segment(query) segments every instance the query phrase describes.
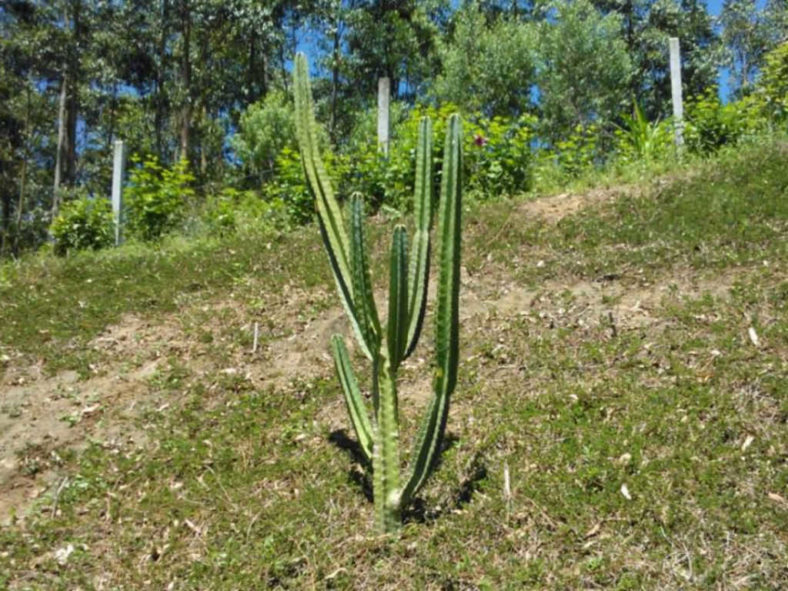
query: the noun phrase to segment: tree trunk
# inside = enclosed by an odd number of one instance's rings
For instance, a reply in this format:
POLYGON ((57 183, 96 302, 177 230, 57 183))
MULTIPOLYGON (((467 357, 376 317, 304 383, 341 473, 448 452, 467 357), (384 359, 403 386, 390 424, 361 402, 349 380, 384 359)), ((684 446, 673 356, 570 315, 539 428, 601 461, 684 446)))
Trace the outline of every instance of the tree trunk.
POLYGON ((180 139, 180 150, 181 158, 188 158, 189 154, 192 112, 191 97, 191 67, 190 52, 191 30, 191 17, 189 4, 189 0, 181 0, 181 18, 183 45, 183 53, 181 63, 181 73, 183 92, 183 102, 181 112, 180 139))
POLYGON ((31 108, 31 102, 30 95, 32 82, 29 80, 26 86, 26 105, 23 140, 23 155, 19 183, 19 195, 16 213, 15 232, 13 246, 13 252, 15 256, 19 253, 21 237, 21 227, 23 216, 26 190, 27 168, 30 156, 29 151, 31 108))
POLYGON ((10 220, 11 214, 11 201, 12 197, 9 189, 4 187, 0 189, 2 192, 0 196, 0 208, 2 215, 2 223, 0 226, 0 256, 4 255, 9 243, 10 220))
POLYGON ((64 18, 67 27, 70 19, 72 37, 66 51, 66 57, 59 99, 58 118, 58 136, 54 180, 54 191, 52 205, 52 218, 57 215, 60 204, 60 189, 63 184, 72 186, 76 181, 77 159, 76 141, 77 135, 77 122, 79 110, 79 95, 78 91, 79 75, 79 46, 83 33, 81 19, 81 0, 75 0, 69 3, 71 15, 67 7, 64 18))
POLYGON ((66 86, 66 119, 65 168, 64 183, 69 186, 73 186, 76 182, 77 160, 77 125, 79 109, 80 45, 84 34, 81 16, 81 0, 72 1, 73 11, 72 17, 73 21, 73 38, 68 57, 68 65, 69 73, 66 86))
POLYGON ((66 126, 65 118, 66 108, 66 91, 68 75, 66 71, 61 82, 61 88, 59 100, 58 117, 58 135, 56 151, 54 177, 54 181, 52 205, 52 219, 56 217, 59 207, 59 196, 62 177, 63 158, 66 132, 65 130, 66 126))
POLYGON ((66 103, 66 108, 65 112, 66 116, 64 153, 65 159, 65 171, 63 182, 68 186, 73 186, 76 181, 77 159, 77 125, 79 106, 78 87, 74 69, 68 79, 66 103))
POLYGON ((162 131, 164 126, 166 105, 165 82, 166 64, 167 60, 166 51, 166 44, 168 28, 168 0, 161 0, 160 26, 161 26, 160 36, 158 42, 158 61, 156 75, 156 79, 155 114, 154 118, 156 149, 157 154, 160 160, 164 158, 164 144, 162 131))
POLYGON ((14 255, 18 255, 20 247, 21 237, 21 227, 23 216, 26 188, 26 183, 28 159, 28 155, 26 154, 22 162, 20 173, 19 190, 19 198, 16 213, 15 230, 13 246, 13 251, 14 255))
POLYGON ((252 29, 249 44, 249 51, 247 69, 247 100, 249 104, 253 103, 257 98, 255 93, 256 79, 256 38, 255 31, 252 29))

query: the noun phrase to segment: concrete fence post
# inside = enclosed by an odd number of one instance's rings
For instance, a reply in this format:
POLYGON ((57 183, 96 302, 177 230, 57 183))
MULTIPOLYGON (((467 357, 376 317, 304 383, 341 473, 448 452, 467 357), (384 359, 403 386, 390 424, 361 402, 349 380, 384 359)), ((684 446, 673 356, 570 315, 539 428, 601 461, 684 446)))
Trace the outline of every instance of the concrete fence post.
POLYGON ((669 40, 671 86, 675 136, 675 143, 678 148, 682 147, 684 143, 683 131, 684 131, 682 94, 681 67, 680 48, 679 39, 672 36, 669 40))
POLYGON ((377 130, 379 147, 387 158, 389 153, 390 133, 389 111, 390 109, 390 78, 384 77, 379 79, 378 84, 378 107, 377 130))
POLYGON ((112 202, 113 216, 115 228, 115 246, 120 245, 123 239, 122 232, 122 225, 123 221, 122 217, 123 201, 122 195, 126 161, 126 151, 125 144, 121 139, 114 142, 114 154, 111 198, 112 202))

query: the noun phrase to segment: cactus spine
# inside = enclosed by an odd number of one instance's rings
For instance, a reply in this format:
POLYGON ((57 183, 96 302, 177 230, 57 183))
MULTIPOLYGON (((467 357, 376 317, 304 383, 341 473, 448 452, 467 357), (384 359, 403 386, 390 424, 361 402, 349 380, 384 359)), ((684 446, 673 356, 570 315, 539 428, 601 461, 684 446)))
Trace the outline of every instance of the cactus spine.
POLYGON ((411 466, 403 475, 400 471, 399 428, 396 376, 400 363, 412 353, 418 342, 426 310, 432 214, 432 128, 429 118, 421 120, 416 160, 416 180, 414 194, 415 230, 409 250, 407 231, 403 224, 395 227, 391 247, 387 328, 382 331, 371 285, 364 229, 363 198, 358 194, 351 195, 349 233, 319 154, 307 62, 303 53, 296 57, 294 81, 297 131, 304 171, 315 200, 321 234, 328 255, 339 295, 361 350, 372 363, 372 390, 373 411, 370 419, 342 337, 334 334, 331 345, 335 365, 352 425, 363 453, 372 467, 373 491, 377 527, 384 532, 392 532, 400 526, 402 513, 432 472, 441 447, 447 421, 450 398, 456 385, 459 347, 459 318, 458 311, 460 256, 462 142, 461 119, 453 114, 447 124, 438 215, 439 284, 436 317, 436 364, 433 384, 434 392, 421 423, 411 455, 411 466))

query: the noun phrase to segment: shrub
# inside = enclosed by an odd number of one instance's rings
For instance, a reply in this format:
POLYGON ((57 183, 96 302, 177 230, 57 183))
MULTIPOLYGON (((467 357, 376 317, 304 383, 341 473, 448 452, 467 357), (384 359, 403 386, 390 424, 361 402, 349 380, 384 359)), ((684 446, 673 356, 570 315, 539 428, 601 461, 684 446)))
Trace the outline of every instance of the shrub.
POLYGON ((726 104, 721 103, 716 88, 711 88, 705 93, 687 101, 687 123, 685 133, 685 139, 689 150, 698 153, 710 153, 727 144, 735 144, 745 135, 755 133, 765 125, 760 106, 755 96, 746 96, 737 101, 726 104))
MULTIPOLYGON (((412 208, 412 190, 415 180, 415 166, 420 120, 426 116, 435 122, 436 139, 432 153, 433 160, 439 163, 442 155, 445 123, 457 107, 448 103, 439 108, 419 105, 406 114, 397 108, 393 121, 400 121, 394 126, 388 157, 381 152, 367 116, 360 118, 357 129, 351 134, 351 140, 342 153, 335 152, 318 137, 328 174, 336 184, 339 196, 348 196, 356 191, 363 194, 370 209, 375 212, 384 205, 404 212, 412 208)), ((531 143, 535 119, 527 115, 516 118, 495 117, 490 119, 476 112, 465 120, 463 172, 469 189, 478 197, 507 196, 528 190, 532 183, 532 164, 531 143)), ((283 203, 292 222, 303 223, 311 219, 314 212, 313 200, 303 176, 300 155, 286 146, 278 155, 275 166, 276 176, 262 188, 267 200, 278 200, 283 203)), ((436 165, 432 180, 433 186, 438 187, 442 170, 436 165)))
POLYGON ((532 157, 531 144, 536 117, 525 115, 512 119, 500 117, 484 118, 477 115, 474 123, 469 124, 464 146, 465 162, 465 171, 469 189, 475 191, 477 196, 508 196, 529 190, 532 184, 532 157))
POLYGON ((52 223, 50 231, 55 241, 54 248, 55 254, 64 255, 73 250, 98 249, 111 245, 114 239, 114 226, 111 205, 108 199, 100 198, 93 198, 83 195, 76 199, 65 203, 62 207, 59 214, 52 223))
MULTIPOLYGON (((288 220, 294 224, 304 224, 311 220, 314 209, 313 202, 304 179, 299 153, 290 148, 284 148, 277 157, 275 165, 276 174, 274 179, 262 187, 266 202, 282 204, 288 220)), ((328 157, 330 153, 327 149, 324 154, 328 157)))
POLYGON ((576 177, 591 168, 597 163, 600 156, 600 127, 594 123, 584 126, 578 124, 566 139, 556 141, 553 154, 547 153, 546 158, 554 159, 559 169, 565 174, 571 177, 576 177))
POLYGON ((265 98, 253 104, 241 115, 238 132, 232 139, 232 146, 242 161, 246 174, 260 182, 273 177, 278 157, 284 148, 294 149, 296 145, 295 130, 292 105, 287 95, 283 92, 275 91, 267 94, 265 98))
POLYGON ((279 199, 263 200, 261 196, 252 191, 242 191, 231 188, 226 188, 216 195, 209 197, 203 212, 203 220, 210 232, 222 236, 231 234, 248 227, 267 227, 273 229, 284 229, 288 226, 288 222, 284 203, 279 199))
POLYGON ((135 157, 134 162, 141 165, 130 172, 130 184, 126 193, 126 227, 130 235, 145 240, 155 240, 173 229, 183 220, 186 202, 194 196, 194 191, 189 185, 193 182, 194 178, 188 169, 188 160, 182 159, 168 169, 160 164, 155 156, 150 156, 143 161, 135 157))
MULTIPOLYGON (((411 205, 411 188, 415 181, 415 162, 420 121, 426 116, 435 122, 436 141, 433 146, 433 160, 439 163, 442 154, 445 123, 456 109, 451 103, 438 108, 431 106, 418 106, 411 111, 394 130, 388 159, 381 154, 374 136, 365 142, 356 142, 348 156, 349 161, 345 163, 346 176, 338 180, 341 194, 349 194, 355 191, 361 192, 375 209, 384 204, 399 210, 407 210, 411 205)), ((466 117, 463 171, 468 187, 477 196, 507 196, 530 189, 532 180, 531 140, 534 118, 527 115, 516 118, 494 117, 490 119, 478 112, 466 117)), ((432 181, 434 186, 439 185, 441 169, 437 166, 432 181)))
POLYGON ((784 121, 788 116, 788 40, 767 54, 764 59, 764 64, 758 84, 758 95, 768 116, 777 121, 784 121))

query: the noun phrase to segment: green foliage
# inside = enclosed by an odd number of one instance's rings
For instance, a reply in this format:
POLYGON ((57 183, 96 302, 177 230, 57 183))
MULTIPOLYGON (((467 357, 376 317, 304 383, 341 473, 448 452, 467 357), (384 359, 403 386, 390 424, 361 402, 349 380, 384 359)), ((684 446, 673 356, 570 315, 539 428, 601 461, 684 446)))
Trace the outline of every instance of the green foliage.
POLYGON ((490 23, 476 0, 464 5, 454 16, 454 28, 452 37, 441 45, 439 53, 443 68, 434 85, 434 93, 440 101, 458 104, 464 112, 481 111, 488 115, 517 115, 526 111, 531 105, 530 94, 535 72, 535 28, 532 23, 501 17, 490 23))
POLYGON ((762 110, 755 95, 746 96, 740 100, 724 104, 720 101, 716 88, 711 88, 706 93, 688 100, 686 106, 685 142, 690 150, 699 153, 707 153, 713 151, 726 144, 734 144, 746 135, 756 133, 765 126, 762 110))
POLYGON ((534 130, 537 119, 529 114, 514 118, 494 117, 490 119, 479 117, 474 118, 466 128, 464 144, 464 173, 469 188, 477 198, 484 199, 512 195, 530 190, 532 183, 532 156, 531 141, 535 138, 534 130))
POLYGON ((126 209, 125 213, 126 227, 131 236, 144 240, 156 240, 177 227, 184 217, 187 202, 195 195, 190 185, 194 180, 186 160, 182 159, 169 168, 163 167, 155 156, 149 156, 143 161, 138 158, 132 159, 136 166, 130 172, 130 184, 126 191, 126 209))
POLYGON ((543 160, 553 161, 562 173, 571 177, 575 177, 594 166, 598 162, 600 130, 596 123, 585 126, 577 125, 565 139, 557 141, 553 150, 547 150, 542 157, 543 160))
POLYGON ((604 128, 629 106, 629 83, 634 71, 622 34, 621 18, 614 11, 603 17, 588 0, 580 0, 575 2, 559 1, 554 4, 555 18, 540 23, 539 46, 539 62, 537 79, 540 95, 539 103, 541 108, 540 133, 543 140, 553 143, 566 140, 580 128, 588 128, 591 124, 604 128))
POLYGON ((459 297, 462 163, 462 134, 460 116, 452 114, 447 125, 441 180, 441 195, 438 207, 439 265, 436 340, 437 367, 434 384, 434 394, 425 413, 412 454, 412 468, 400 487, 399 419, 396 378, 399 365, 414 349, 418 341, 425 312, 429 263, 433 184, 432 167, 432 126, 429 117, 420 121, 416 154, 414 204, 417 225, 408 262, 407 232, 404 225, 396 226, 392 240, 387 328, 382 330, 370 279, 368 250, 365 241, 363 199, 358 192, 351 197, 349 229, 345 227, 345 221, 320 157, 306 57, 301 53, 296 57, 295 88, 298 136, 304 172, 316 203, 321 232, 341 301, 350 321, 360 349, 372 363, 373 419, 368 418, 342 336, 333 335, 332 345, 337 373, 342 386, 349 414, 367 464, 371 464, 376 521, 379 530, 387 533, 399 528, 402 513, 431 473, 440 453, 448 415, 449 401, 456 384, 459 349, 459 297))
POLYGON ((279 199, 275 198, 267 200, 263 200, 260 195, 252 191, 243 191, 231 188, 225 188, 219 193, 208 198, 202 214, 202 219, 206 226, 208 231, 213 235, 225 236, 249 228, 277 229, 281 230, 289 227, 284 203, 279 199))
POLYGON ((641 106, 635 101, 633 108, 633 114, 623 116, 623 125, 616 130, 617 146, 616 151, 619 158, 626 162, 636 162, 641 161, 650 162, 667 157, 670 154, 675 153, 672 127, 668 121, 649 122, 641 106))
POLYGON ((75 199, 64 203, 59 214, 52 223, 50 230, 55 242, 54 250, 56 254, 64 255, 72 251, 88 249, 99 249, 111 245, 114 240, 114 227, 113 216, 110 201, 104 198, 93 198, 83 195, 75 199))
MULTIPOLYGON (((283 208, 287 222, 296 225, 303 224, 312 220, 314 213, 314 202, 304 178, 300 155, 296 150, 286 147, 280 153, 275 162, 276 175, 274 179, 263 186, 263 193, 265 200, 277 208, 283 208)), ((332 178, 343 178, 347 174, 346 159, 338 156, 328 148, 324 152, 326 168, 332 178)))
POLYGON ((748 90, 755 77, 764 52, 768 45, 768 27, 764 11, 760 10, 755 0, 725 0, 719 20, 722 25, 721 41, 725 48, 725 62, 730 71, 731 88, 738 92, 739 96, 748 90))
POLYGON ((766 113, 776 121, 785 121, 788 116, 788 40, 766 55, 764 61, 765 62, 758 85, 758 95, 763 102, 766 113))
MULTIPOLYGON (((358 191, 365 196, 368 207, 375 211, 384 206, 407 212, 412 208, 412 188, 416 182, 415 167, 421 120, 426 116, 435 122, 436 139, 432 148, 433 160, 438 163, 432 177, 432 184, 438 187, 441 172, 440 165, 446 121, 457 108, 451 104, 440 106, 418 106, 407 112, 400 112, 393 120, 401 119, 393 128, 388 158, 381 152, 374 134, 363 137, 365 131, 373 128, 368 122, 369 117, 362 117, 352 135, 353 139, 342 152, 333 151, 327 144, 321 144, 325 168, 341 194, 348 195, 358 191)), ((463 137, 463 173, 468 189, 479 199, 508 196, 529 190, 532 183, 532 164, 531 141, 534 136, 535 118, 528 115, 512 118, 498 117, 488 118, 477 112, 466 118, 465 133, 463 137)), ((276 177, 262 188, 267 199, 281 200, 294 224, 303 223, 311 219, 314 209, 313 200, 303 176, 300 159, 295 151, 285 147, 276 160, 276 177)))
POLYGON ((292 104, 286 93, 275 91, 266 95, 264 99, 249 106, 241 115, 237 134, 233 136, 232 145, 241 160, 246 174, 255 178, 259 183, 274 177, 277 159, 285 148, 296 149, 296 137, 292 104))

